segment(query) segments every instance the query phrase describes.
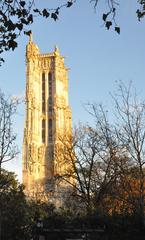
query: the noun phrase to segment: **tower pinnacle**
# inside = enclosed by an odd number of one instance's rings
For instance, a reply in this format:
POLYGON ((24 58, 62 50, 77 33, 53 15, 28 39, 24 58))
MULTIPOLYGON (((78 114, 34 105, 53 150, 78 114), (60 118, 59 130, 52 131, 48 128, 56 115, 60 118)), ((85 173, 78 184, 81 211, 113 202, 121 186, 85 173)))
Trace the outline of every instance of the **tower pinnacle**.
POLYGON ((32 43, 33 41, 32 31, 31 33, 30 31, 29 39, 29 43, 32 43))
POLYGON ((60 55, 60 53, 59 49, 57 45, 55 45, 55 55, 60 55))

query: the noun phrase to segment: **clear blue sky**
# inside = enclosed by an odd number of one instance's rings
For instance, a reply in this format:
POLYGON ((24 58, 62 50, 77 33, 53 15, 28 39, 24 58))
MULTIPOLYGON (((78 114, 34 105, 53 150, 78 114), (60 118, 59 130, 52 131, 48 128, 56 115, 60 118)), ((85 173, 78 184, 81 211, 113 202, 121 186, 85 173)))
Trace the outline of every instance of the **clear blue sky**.
MULTIPOLYGON (((70 68, 69 75, 69 94, 70 104, 72 108, 74 124, 80 121, 86 122, 89 118, 82 105, 89 101, 107 104, 110 102, 109 92, 115 90, 115 80, 122 80, 125 84, 132 80, 139 94, 145 97, 145 19, 138 23, 136 12, 137 7, 134 1, 125 1, 119 8, 119 13, 117 17, 117 21, 121 28, 121 34, 119 35, 112 30, 108 31, 103 27, 101 17, 101 4, 95 15, 93 7, 88 0, 78 0, 78 3, 69 9, 62 10, 58 21, 37 19, 31 28, 33 32, 33 37, 34 41, 39 47, 42 52, 52 52, 56 43, 59 47, 62 55, 66 56, 65 63, 70 68)), ((19 47, 13 52, 9 52, 5 54, 5 63, 0 69, 0 86, 3 91, 11 95, 22 95, 25 91, 25 47, 28 41, 27 37, 23 35, 19 39, 19 47)), ((24 106, 20 107, 15 127, 18 135, 18 144, 21 152, 22 146, 23 128, 24 118, 24 106)), ((21 175, 21 154, 17 160, 7 166, 10 169, 14 169, 20 178, 21 175)), ((41 1, 42 4, 47 1, 41 1)))

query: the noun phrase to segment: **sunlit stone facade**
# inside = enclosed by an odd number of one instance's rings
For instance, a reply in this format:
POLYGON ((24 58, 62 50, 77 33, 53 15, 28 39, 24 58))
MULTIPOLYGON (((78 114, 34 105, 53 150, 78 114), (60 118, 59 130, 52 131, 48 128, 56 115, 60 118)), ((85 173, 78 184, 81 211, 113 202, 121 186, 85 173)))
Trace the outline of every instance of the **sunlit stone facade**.
POLYGON ((33 43, 31 35, 29 42, 26 48, 26 114, 24 130, 23 151, 23 183, 25 187, 26 194, 30 197, 39 198, 48 198, 52 201, 55 197, 54 195, 58 195, 58 190, 59 186, 56 185, 54 180, 55 176, 61 174, 65 165, 62 160, 62 158, 59 164, 59 157, 54 154, 60 143, 59 136, 67 135, 71 137, 72 131, 72 116, 68 101, 68 82, 67 69, 64 64, 64 57, 61 56, 58 48, 56 46, 53 53, 41 54, 37 45, 33 43))

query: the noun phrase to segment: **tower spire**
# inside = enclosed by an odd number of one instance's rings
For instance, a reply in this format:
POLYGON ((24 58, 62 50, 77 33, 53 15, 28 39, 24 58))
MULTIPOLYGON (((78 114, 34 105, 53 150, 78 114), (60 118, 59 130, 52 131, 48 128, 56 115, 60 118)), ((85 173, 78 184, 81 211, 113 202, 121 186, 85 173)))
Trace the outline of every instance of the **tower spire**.
POLYGON ((55 52, 54 50, 55 54, 56 55, 60 55, 60 53, 59 49, 57 45, 55 45, 55 52))
POLYGON ((29 37, 29 43, 32 43, 33 41, 32 31, 31 30, 29 37))

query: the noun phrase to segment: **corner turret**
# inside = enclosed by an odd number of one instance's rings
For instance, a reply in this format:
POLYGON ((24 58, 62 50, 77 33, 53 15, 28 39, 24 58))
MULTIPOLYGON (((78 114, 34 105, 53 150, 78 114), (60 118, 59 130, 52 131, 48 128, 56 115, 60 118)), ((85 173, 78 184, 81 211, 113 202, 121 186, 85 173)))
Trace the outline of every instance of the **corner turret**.
POLYGON ((33 42, 32 31, 29 36, 29 42, 27 46, 26 47, 26 59, 28 62, 31 58, 32 60, 37 57, 40 53, 38 46, 35 44, 33 42))

